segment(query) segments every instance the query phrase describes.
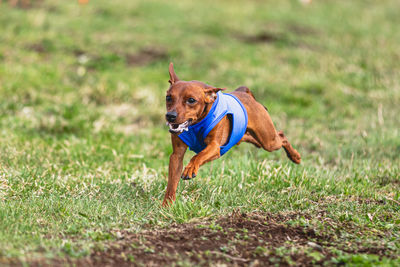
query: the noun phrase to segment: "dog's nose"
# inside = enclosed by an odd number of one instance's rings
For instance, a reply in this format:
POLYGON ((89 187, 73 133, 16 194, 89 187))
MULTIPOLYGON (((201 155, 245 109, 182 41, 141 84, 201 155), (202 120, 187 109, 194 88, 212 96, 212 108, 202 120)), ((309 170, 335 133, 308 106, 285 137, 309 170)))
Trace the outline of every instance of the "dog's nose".
POLYGON ((175 121, 177 116, 177 112, 173 111, 169 111, 171 112, 167 112, 166 115, 166 120, 169 122, 173 122, 175 121))

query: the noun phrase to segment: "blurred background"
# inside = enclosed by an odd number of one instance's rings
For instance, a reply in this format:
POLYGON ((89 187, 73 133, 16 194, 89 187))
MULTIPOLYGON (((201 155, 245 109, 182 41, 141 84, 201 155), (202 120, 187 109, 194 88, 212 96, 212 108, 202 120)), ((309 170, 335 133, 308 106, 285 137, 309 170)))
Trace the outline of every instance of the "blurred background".
MULTIPOLYGON (((107 234, 97 234, 98 229, 118 229, 172 221, 183 222, 196 218, 226 214, 239 207, 243 211, 263 210, 280 212, 289 210, 313 212, 317 202, 330 195, 328 206, 322 206, 334 220, 347 220, 362 224, 370 224, 370 206, 349 201, 353 197, 376 199, 399 199, 400 140, 399 136, 400 90, 399 64, 400 60, 400 2, 396 0, 316 0, 312 1, 282 0, 157 1, 87 0, 74 1, 26 0, 2 0, 0 4, 0 201, 0 256, 11 257, 33 251, 61 251, 73 256, 86 255, 93 244, 81 251, 83 240, 107 240, 107 234), (170 136, 164 120, 169 61, 173 62, 177 76, 184 80, 199 80, 231 91, 244 84, 253 91, 258 101, 267 106, 277 129, 283 130, 292 144, 303 156, 302 166, 293 166, 282 151, 270 153, 245 144, 231 150, 223 158, 201 168, 197 180, 180 184, 177 205, 170 210, 159 210, 166 184, 168 157, 171 152, 170 136)), ((375 219, 376 227, 394 227, 395 205, 382 205, 377 202, 370 202, 388 225, 375 219)), ((187 153, 185 163, 194 154, 187 153)))
POLYGON ((14 0, 2 2, 0 20, 0 80, 2 143, 3 155, 12 155, 11 151, 22 142, 27 149, 37 142, 44 145, 72 138, 78 142, 85 140, 114 144, 117 135, 122 143, 140 147, 137 152, 144 157, 138 161, 169 154, 168 134, 164 125, 164 95, 168 85, 168 62, 173 61, 179 78, 186 80, 200 80, 215 86, 232 89, 244 84, 255 92, 257 99, 268 107, 277 128, 285 131, 294 145, 302 150, 306 158, 336 165, 341 159, 362 158, 380 161, 395 159, 400 151, 400 141, 398 137, 399 87, 399 30, 398 1, 296 1, 206 1, 197 4, 191 1, 76 1, 14 0))

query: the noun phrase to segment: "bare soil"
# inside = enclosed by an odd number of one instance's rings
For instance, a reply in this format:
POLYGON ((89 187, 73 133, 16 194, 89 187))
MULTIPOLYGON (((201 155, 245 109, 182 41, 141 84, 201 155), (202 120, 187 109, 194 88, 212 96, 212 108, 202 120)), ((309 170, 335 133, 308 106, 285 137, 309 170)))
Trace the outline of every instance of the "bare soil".
MULTIPOLYGON (((281 215, 262 213, 243 214, 235 211, 231 216, 221 218, 213 222, 174 224, 168 228, 147 230, 140 233, 134 233, 126 231, 116 231, 112 233, 118 238, 105 244, 105 248, 96 250, 88 257, 77 259, 70 258, 32 262, 31 266, 50 266, 65 265, 88 266, 151 266, 192 265, 207 266, 219 264, 227 264, 231 266, 263 266, 278 265, 282 266, 291 265, 301 266, 318 265, 330 262, 333 256, 330 247, 336 247, 335 238, 327 234, 317 234, 315 230, 306 227, 296 226, 291 226, 287 222, 299 216, 298 214, 281 215)), ((384 248, 359 246, 355 249, 351 248, 341 248, 344 252, 374 254, 383 256, 389 254, 384 248)))
POLYGON ((287 39, 283 34, 276 33, 264 31, 254 35, 238 35, 237 38, 242 41, 248 43, 290 43, 287 39))
POLYGON ((167 58, 167 52, 166 50, 162 48, 152 47, 147 47, 134 54, 126 54, 125 57, 127 65, 132 66, 139 66, 144 65, 160 60, 167 58))

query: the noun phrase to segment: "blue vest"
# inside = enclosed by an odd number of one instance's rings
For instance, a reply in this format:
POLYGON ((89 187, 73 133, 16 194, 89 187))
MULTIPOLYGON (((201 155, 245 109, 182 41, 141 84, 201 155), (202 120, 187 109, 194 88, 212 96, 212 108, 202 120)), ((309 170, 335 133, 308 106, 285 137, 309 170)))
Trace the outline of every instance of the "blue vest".
POLYGON ((210 131, 222 120, 224 116, 229 115, 231 116, 231 131, 226 143, 220 147, 220 154, 221 156, 226 153, 229 149, 238 143, 246 132, 248 119, 247 112, 245 108, 238 98, 231 94, 229 94, 218 92, 217 97, 212 106, 208 114, 199 122, 188 127, 188 131, 185 131, 179 134, 179 138, 188 145, 189 149, 197 153, 201 152, 206 146, 204 140, 210 131))

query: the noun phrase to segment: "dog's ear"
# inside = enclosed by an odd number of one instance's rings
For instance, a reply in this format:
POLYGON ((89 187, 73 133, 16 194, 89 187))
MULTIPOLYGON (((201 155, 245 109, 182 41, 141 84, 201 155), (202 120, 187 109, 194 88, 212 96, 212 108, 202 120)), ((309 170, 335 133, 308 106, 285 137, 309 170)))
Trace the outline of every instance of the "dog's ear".
POLYGON ((169 66, 169 72, 170 78, 169 82, 171 85, 178 81, 179 81, 179 79, 175 73, 172 61, 169 66))
POLYGON ((210 88, 205 88, 204 90, 206 98, 205 102, 208 103, 213 103, 217 97, 217 92, 225 90, 225 88, 221 88, 209 87, 210 88))

